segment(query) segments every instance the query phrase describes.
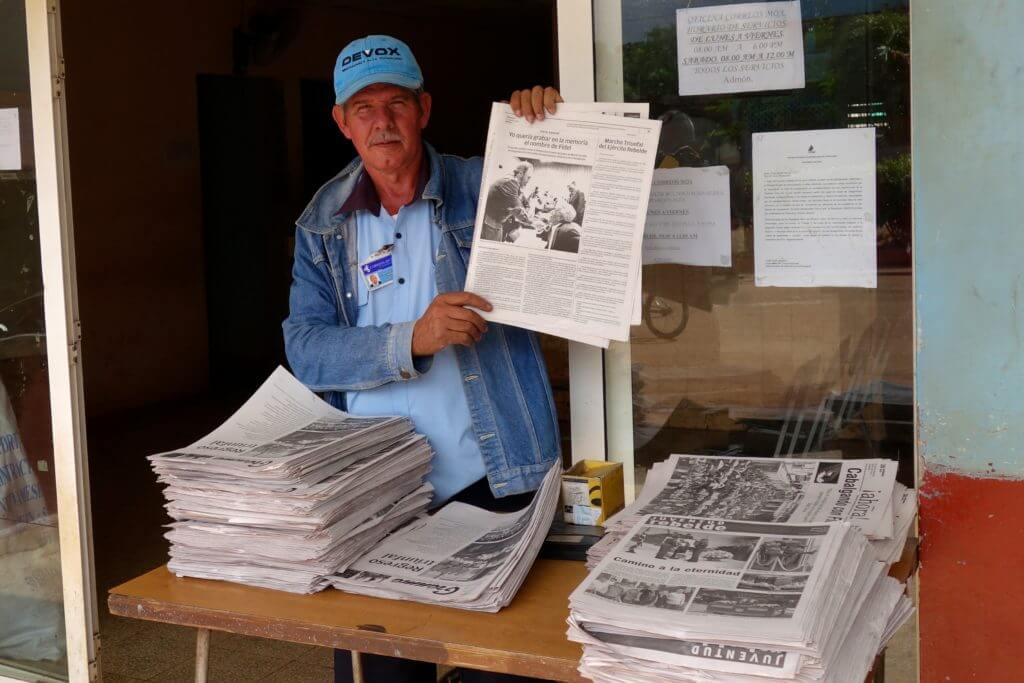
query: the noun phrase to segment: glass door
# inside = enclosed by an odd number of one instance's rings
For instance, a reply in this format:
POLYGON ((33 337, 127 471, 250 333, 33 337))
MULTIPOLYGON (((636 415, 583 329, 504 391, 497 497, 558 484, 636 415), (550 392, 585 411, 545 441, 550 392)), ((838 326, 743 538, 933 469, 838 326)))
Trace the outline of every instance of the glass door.
POLYGON ((57 5, 39 0, 0 0, 0 230, 2 237, 0 276, 0 680, 90 680, 94 660, 95 591, 92 580, 86 476, 80 410, 80 379, 73 262, 70 235, 70 198, 65 182, 66 161, 63 140, 63 101, 57 5))
POLYGON ((643 323, 632 330, 631 343, 610 348, 605 361, 609 453, 631 463, 638 487, 650 465, 674 453, 792 457, 884 457, 898 460, 901 482, 914 484, 910 113, 909 0, 802 0, 805 87, 782 90, 682 95, 677 54, 677 10, 739 4, 717 0, 593 0, 594 82, 598 101, 650 102, 652 116, 663 120, 658 168, 715 167, 727 169, 730 266, 648 262, 643 269, 643 323), (876 161, 876 287, 768 287, 755 282, 753 136, 760 132, 866 128, 873 133, 876 161))

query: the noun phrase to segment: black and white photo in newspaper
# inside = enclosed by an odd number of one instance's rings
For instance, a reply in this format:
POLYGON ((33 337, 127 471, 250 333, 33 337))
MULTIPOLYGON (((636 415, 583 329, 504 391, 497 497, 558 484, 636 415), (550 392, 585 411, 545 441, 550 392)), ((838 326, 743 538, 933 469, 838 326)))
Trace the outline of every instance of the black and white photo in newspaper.
MULTIPOLYGON (((724 626, 742 640, 745 636, 761 638, 765 644, 785 640, 788 631, 809 619, 804 599, 837 547, 844 530, 835 524, 809 525, 738 522, 668 515, 650 515, 643 518, 600 563, 569 599, 575 616, 580 620, 609 618, 623 628, 642 628, 650 635, 672 636, 707 633, 724 626)), ((602 636, 598 639, 621 646, 660 650, 649 655, 658 661, 690 667, 768 676, 794 672, 799 657, 784 655, 762 661, 730 662, 703 658, 700 649, 660 646, 651 641, 643 643, 602 636)))
POLYGON ((606 340, 626 340, 637 288, 644 226, 660 123, 637 117, 575 112, 568 108, 531 125, 513 115, 507 105, 495 104, 492 108, 477 217, 465 289, 488 299, 495 309, 482 315, 488 319, 594 344, 606 345, 606 340))
POLYGON ((810 523, 846 521, 861 529, 870 538, 889 538, 893 532, 891 499, 895 483, 897 463, 882 459, 847 460, 816 460, 742 457, 728 458, 713 456, 673 454, 665 464, 650 473, 643 492, 631 506, 608 521, 610 527, 629 516, 648 514, 671 514, 742 521, 810 523))

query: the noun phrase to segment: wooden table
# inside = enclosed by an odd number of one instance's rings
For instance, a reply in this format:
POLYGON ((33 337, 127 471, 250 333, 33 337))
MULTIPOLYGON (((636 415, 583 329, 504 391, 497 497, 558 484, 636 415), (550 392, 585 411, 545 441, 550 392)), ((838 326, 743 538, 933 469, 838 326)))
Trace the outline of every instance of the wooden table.
MULTIPOLYGON (((163 566, 110 590, 108 603, 111 614, 197 628, 196 682, 205 683, 211 630, 370 653, 560 681, 584 682, 577 670, 582 647, 566 638, 569 593, 587 576, 584 562, 538 560, 512 604, 496 614, 475 612, 353 595, 330 589, 311 595, 299 595, 224 582, 176 577, 163 566)), ((891 568, 890 575, 905 583, 917 566, 917 539, 910 538, 900 561, 891 568)), ((879 656, 867 682, 882 683, 884 659, 879 656)), ((356 680, 360 680, 359 657, 353 657, 356 680)))
POLYGON ((538 560, 512 604, 495 614, 484 613, 352 595, 329 589, 313 595, 299 595, 224 582, 176 577, 163 566, 110 590, 108 603, 111 614, 198 628, 196 681, 205 681, 210 629, 246 635, 485 670, 561 681, 584 682, 577 671, 582 647, 566 638, 569 593, 587 576, 584 562, 538 560))

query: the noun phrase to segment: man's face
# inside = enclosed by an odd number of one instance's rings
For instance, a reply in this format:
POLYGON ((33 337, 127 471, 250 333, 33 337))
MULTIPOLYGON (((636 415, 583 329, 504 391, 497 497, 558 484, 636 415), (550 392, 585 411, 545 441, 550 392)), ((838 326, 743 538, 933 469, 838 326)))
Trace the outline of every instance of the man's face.
POLYGON ((374 84, 362 89, 341 105, 334 105, 333 116, 340 130, 353 144, 366 165, 372 169, 386 172, 400 169, 417 162, 422 148, 422 129, 426 126, 430 116, 431 100, 429 94, 422 93, 418 95, 411 90, 390 84, 374 84))
POLYGON ((519 183, 521 187, 525 187, 530 179, 531 173, 530 168, 522 168, 518 173, 519 183))

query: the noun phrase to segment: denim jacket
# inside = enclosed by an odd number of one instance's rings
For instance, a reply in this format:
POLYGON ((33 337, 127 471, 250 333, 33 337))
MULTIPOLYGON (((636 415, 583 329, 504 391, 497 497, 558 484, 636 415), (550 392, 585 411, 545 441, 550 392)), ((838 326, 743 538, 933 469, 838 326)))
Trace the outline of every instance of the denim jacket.
MULTIPOLYGON (((430 358, 411 358, 412 322, 357 328, 358 309, 356 225, 353 213, 338 213, 363 170, 359 158, 317 191, 297 222, 289 317, 283 323, 286 354, 295 376, 314 391, 323 392, 329 403, 344 410, 344 391, 369 389, 391 382, 413 381, 430 368, 430 358)), ((536 489, 554 461, 560 459, 560 442, 556 414, 544 359, 536 335, 520 328, 491 323, 481 341, 471 347, 455 346, 462 382, 492 492, 497 498, 536 489)), ((440 155, 424 143, 431 171, 422 196, 433 204, 432 220, 443 236, 434 265, 437 289, 441 293, 463 290, 472 241, 482 170, 482 160, 440 155)))

